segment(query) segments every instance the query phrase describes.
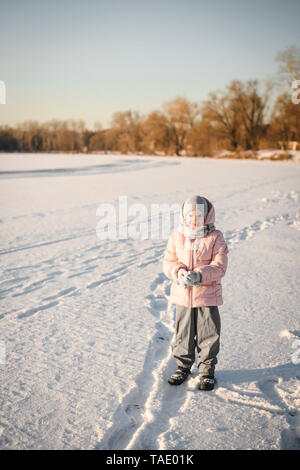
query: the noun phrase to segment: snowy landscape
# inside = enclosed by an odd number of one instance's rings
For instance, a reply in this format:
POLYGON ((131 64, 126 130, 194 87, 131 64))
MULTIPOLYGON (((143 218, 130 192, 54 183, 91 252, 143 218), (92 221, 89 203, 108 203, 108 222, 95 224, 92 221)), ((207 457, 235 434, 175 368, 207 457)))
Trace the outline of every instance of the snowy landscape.
POLYGON ((0 449, 155 449, 159 450, 234 449, 300 449, 300 315, 299 311, 300 167, 298 161, 280 161, 110 155, 1 154, 0 159, 1 196, 0 361, 0 449), (166 380, 176 367, 170 345, 174 334, 175 306, 168 301, 171 282, 162 272, 162 260, 168 239, 100 239, 95 231, 98 223, 97 209, 102 202, 118 205, 119 196, 127 196, 129 204, 180 204, 195 193, 204 196, 213 202, 216 212, 216 228, 222 231, 229 249, 227 273, 222 281, 224 303, 219 308, 221 319, 221 346, 216 369, 217 387, 211 392, 199 392, 196 366, 186 382, 177 387, 170 386, 166 380))

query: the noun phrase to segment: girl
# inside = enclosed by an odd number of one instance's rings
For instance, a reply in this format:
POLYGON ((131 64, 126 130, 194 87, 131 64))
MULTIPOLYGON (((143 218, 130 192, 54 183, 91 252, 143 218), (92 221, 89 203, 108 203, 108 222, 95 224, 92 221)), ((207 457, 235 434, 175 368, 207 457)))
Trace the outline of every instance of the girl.
POLYGON ((221 231, 215 228, 215 210, 213 205, 207 198, 197 195, 188 199, 181 205, 180 224, 171 234, 164 254, 163 269, 165 275, 173 281, 171 288, 170 301, 176 304, 175 337, 172 347, 173 356, 177 362, 178 368, 167 381, 173 385, 181 384, 188 376, 195 359, 195 347, 199 355, 197 365, 200 377, 199 390, 213 390, 215 381, 214 373, 220 341, 220 317, 218 307, 223 304, 221 278, 225 275, 228 262, 228 248, 221 231))

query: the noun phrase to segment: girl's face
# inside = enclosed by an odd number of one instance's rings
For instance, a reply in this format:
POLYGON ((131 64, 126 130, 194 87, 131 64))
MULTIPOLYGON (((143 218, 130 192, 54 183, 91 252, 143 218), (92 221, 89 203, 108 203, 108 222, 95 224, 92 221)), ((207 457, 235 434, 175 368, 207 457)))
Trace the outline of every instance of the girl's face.
POLYGON ((196 210, 189 212, 186 217, 186 221, 188 225, 193 226, 191 227, 202 226, 204 223, 203 216, 201 212, 199 211, 194 211, 196 210))

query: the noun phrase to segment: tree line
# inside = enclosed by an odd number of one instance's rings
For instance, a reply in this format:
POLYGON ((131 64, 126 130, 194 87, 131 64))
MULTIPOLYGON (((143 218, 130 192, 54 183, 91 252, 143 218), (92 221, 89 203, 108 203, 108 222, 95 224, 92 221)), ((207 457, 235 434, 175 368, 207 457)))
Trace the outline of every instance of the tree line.
MULTIPOLYGON (((14 126, 0 126, 0 151, 11 152, 113 152, 161 155, 213 156, 216 152, 226 149, 233 152, 248 151, 256 151, 262 148, 288 149, 290 142, 300 142, 300 106, 292 102, 290 89, 281 86, 281 92, 274 98, 275 83, 270 80, 261 84, 257 79, 244 82, 234 79, 224 90, 210 93, 207 99, 201 103, 193 102, 181 96, 177 96, 172 100, 164 103, 161 110, 154 110, 146 115, 130 110, 114 114, 109 128, 104 129, 99 125, 95 131, 88 130, 83 121, 68 120, 64 121, 54 120, 44 123, 30 121, 14 126)), ((292 47, 277 55, 277 59, 281 63, 280 76, 290 85, 290 75, 300 72, 299 50, 292 47)))

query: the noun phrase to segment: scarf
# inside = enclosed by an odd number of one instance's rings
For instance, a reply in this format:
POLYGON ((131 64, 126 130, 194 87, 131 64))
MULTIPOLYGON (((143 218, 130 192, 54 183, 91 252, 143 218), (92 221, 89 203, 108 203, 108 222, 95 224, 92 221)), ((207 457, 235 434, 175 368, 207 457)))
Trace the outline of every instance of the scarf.
POLYGON ((181 230, 185 237, 190 238, 188 239, 202 238, 204 237, 215 229, 215 225, 213 224, 206 224, 203 226, 195 226, 197 227, 190 226, 186 224, 181 224, 181 230))

